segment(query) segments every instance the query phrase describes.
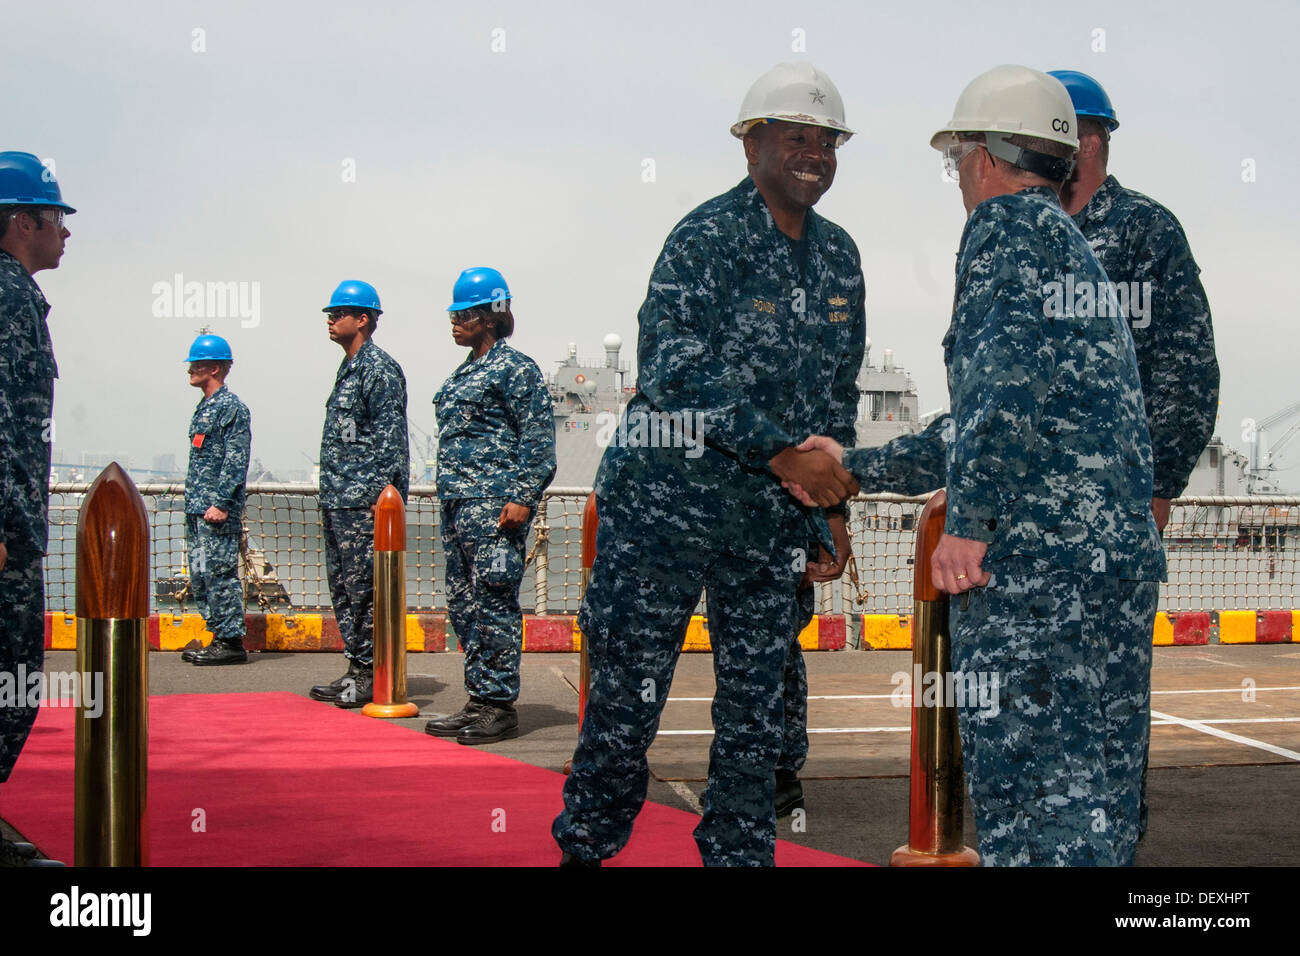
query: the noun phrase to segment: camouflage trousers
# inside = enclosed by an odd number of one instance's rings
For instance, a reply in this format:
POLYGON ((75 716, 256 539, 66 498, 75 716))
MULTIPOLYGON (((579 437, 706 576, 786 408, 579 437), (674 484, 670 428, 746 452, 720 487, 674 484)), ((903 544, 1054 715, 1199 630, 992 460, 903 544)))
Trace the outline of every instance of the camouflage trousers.
MULTIPOLYGON (((793 607, 792 636, 784 674, 782 748, 776 766, 776 770, 797 773, 805 764, 809 747, 807 732, 807 705, 808 689, 805 663, 798 637, 809 624, 814 614, 815 587, 811 586, 797 590, 793 607)), ((711 600, 707 605, 710 633, 714 628, 711 600)))
POLYGON ((564 789, 565 810, 554 821, 552 832, 561 849, 583 859, 606 859, 624 847, 646 796, 649 771, 645 754, 654 739, 689 621, 704 586, 708 589, 716 689, 712 709, 714 731, 702 819, 693 833, 705 865, 773 865, 775 843, 774 770, 781 745, 783 676, 790 646, 790 607, 798 578, 785 551, 761 561, 676 545, 658 531, 610 510, 600 501, 596 564, 580 610, 579 624, 588 643, 591 686, 579 742, 564 789))
POLYGON ((37 716, 38 707, 27 706, 31 677, 42 671, 44 659, 44 618, 45 606, 42 555, 29 545, 10 539, 6 564, 0 574, 0 671, 14 687, 15 699, 0 702, 0 783, 8 779, 37 716), (26 673, 28 685, 18 687, 19 676, 26 673))
POLYGON ((1136 844, 1141 777, 1149 734, 1150 625, 1159 585, 1084 573, 1044 570, 1039 566, 1001 562, 989 584, 951 602, 952 667, 959 676, 957 705, 966 779, 984 866, 1131 865, 1136 844), (1133 649, 1133 655, 1112 655, 1118 634, 1133 649), (1136 635, 1140 630, 1145 637, 1145 662, 1136 635))
POLYGON ((199 515, 186 514, 186 531, 191 594, 197 609, 202 615, 209 630, 217 640, 242 643, 245 633, 243 590, 239 575, 240 533, 218 533, 199 515))
POLYGON ((345 647, 345 658, 370 667, 373 661, 374 537, 374 517, 368 508, 321 509, 320 513, 322 533, 324 538, 327 576, 336 622, 345 647))
POLYGON ((500 529, 497 524, 507 498, 466 498, 441 501, 441 523, 446 563, 446 587, 449 616, 464 653, 464 681, 469 697, 484 701, 512 704, 519 696, 523 618, 518 594, 524 572, 525 546, 531 521, 515 529, 500 529))

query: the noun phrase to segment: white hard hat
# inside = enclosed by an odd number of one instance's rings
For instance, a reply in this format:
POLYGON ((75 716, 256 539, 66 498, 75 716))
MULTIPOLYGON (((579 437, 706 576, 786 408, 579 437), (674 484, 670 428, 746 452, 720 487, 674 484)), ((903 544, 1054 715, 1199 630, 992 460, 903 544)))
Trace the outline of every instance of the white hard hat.
POLYGON ((1036 137, 1069 145, 1077 149, 1078 143, 1075 112, 1069 93, 1057 78, 1023 66, 1003 65, 983 73, 970 82, 958 99, 952 118, 945 128, 935 133, 931 140, 931 146, 939 150, 952 143, 957 132, 996 132, 1036 137))
MULTIPOLYGON (((983 73, 968 84, 959 98, 949 123, 931 138, 931 147, 941 150, 957 141, 957 133, 985 133, 986 144, 992 154, 1034 172, 1043 172, 1042 164, 1034 162, 1034 157, 1049 157, 1008 144, 1007 137, 1018 135, 1038 138, 1078 148, 1077 122, 1071 98, 1063 84, 1053 76, 1023 66, 1003 65, 983 73)), ((1063 179, 1069 175, 1069 161, 1057 160, 1055 164, 1048 164, 1054 173, 1061 163, 1066 163, 1063 179)), ((1053 174, 1048 174, 1048 178, 1059 178, 1053 174)))
POLYGON ((806 62, 779 64, 761 76, 750 88, 743 101, 737 122, 729 128, 733 136, 741 139, 757 121, 776 120, 830 128, 839 133, 836 145, 843 145, 854 132, 845 125, 843 101, 836 87, 827 75, 806 62))

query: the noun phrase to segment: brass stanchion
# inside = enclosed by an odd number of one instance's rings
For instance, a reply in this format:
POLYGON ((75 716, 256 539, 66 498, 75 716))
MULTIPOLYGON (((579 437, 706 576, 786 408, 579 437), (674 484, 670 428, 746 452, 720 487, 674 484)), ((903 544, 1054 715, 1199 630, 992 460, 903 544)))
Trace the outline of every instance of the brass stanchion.
POLYGON ((143 866, 148 864, 147 802, 148 690, 149 530, 145 505, 134 484, 117 463, 111 463, 92 484, 78 515, 76 563, 77 667, 83 682, 103 674, 102 712, 96 717, 86 711, 84 692, 77 703, 75 718, 75 761, 74 858, 76 866, 143 866))
MULTIPOLYGON (((582 566, 580 580, 581 591, 585 594, 596 555, 596 535, 598 522, 595 495, 593 491, 588 497, 584 509, 582 524, 582 566)), ((579 729, 582 724, 590 689, 590 677, 588 651, 588 637, 582 634, 580 653, 579 696, 579 729)), ((567 775, 571 771, 572 757, 564 763, 563 773, 567 775)))
POLYGON ((406 608, 406 530, 405 507, 399 492, 390 484, 382 491, 375 508, 374 538, 373 683, 373 700, 362 708, 363 715, 379 718, 404 718, 418 716, 419 706, 407 701, 405 628, 406 608))
MULTIPOLYGON (((956 706, 946 706, 942 694, 937 706, 922 706, 920 691, 914 680, 911 737, 908 843, 893 852, 890 866, 978 866, 980 858, 976 851, 964 845, 962 764, 956 706)), ((918 521, 914 568, 913 675, 935 675, 946 681, 951 669, 951 653, 948 621, 949 597, 938 589, 932 578, 931 557, 943 533, 946 516, 946 492, 940 489, 926 504, 918 521)))

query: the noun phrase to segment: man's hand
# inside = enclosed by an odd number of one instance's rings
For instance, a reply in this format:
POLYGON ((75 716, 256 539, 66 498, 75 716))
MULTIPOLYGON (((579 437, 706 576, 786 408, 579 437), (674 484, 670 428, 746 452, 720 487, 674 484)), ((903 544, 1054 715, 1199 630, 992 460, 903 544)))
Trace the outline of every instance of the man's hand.
POLYGON ((228 516, 228 512, 222 510, 214 506, 210 506, 205 512, 203 516, 204 520, 212 524, 224 522, 228 516))
POLYGON ((0 571, 2 571, 7 561, 7 547, 2 543, 0 543, 0 571))
POLYGON ((858 483, 830 454, 819 449, 808 451, 799 451, 789 446, 771 459, 769 465, 774 474, 781 479, 784 487, 798 486, 802 496, 794 495, 806 505, 825 507, 833 505, 858 492, 858 483))
MULTIPOLYGON (((816 450, 824 451, 832 457, 838 464, 842 464, 844 448, 832 438, 814 435, 808 438, 796 447, 796 451, 801 452, 816 450)), ((801 485, 793 481, 783 480, 782 485, 790 494, 806 506, 813 507, 817 505, 801 485)), ((857 494, 856 481, 855 488, 851 494, 857 494)))
POLYGON ((986 584, 991 576, 981 568, 981 564, 988 547, 986 542, 943 534, 932 556, 932 571, 936 586, 946 593, 955 595, 986 584))
POLYGON ((840 577, 847 563, 851 547, 847 526, 846 515, 830 514, 827 518, 832 534, 837 558, 833 558, 824 548, 820 548, 820 561, 808 563, 799 587, 803 588, 812 583, 831 581, 840 577))
POLYGON ((832 438, 814 434, 797 446, 796 450, 803 452, 814 450, 825 451, 833 457, 837 464, 842 464, 844 451, 844 447, 832 438))
POLYGON ((498 529, 513 529, 522 525, 528 520, 532 510, 526 506, 511 502, 507 502, 499 516, 498 529))
POLYGON ((1170 499, 1153 497, 1151 505, 1151 509, 1158 531, 1163 532, 1168 522, 1170 515, 1171 502, 1170 499))

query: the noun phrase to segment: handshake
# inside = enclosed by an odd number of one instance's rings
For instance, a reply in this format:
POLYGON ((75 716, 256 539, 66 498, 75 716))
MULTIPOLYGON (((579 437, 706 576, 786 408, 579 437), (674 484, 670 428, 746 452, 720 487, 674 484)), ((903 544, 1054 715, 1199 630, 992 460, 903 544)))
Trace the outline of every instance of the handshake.
POLYGON ((811 436, 796 447, 787 447, 770 460, 769 466, 787 491, 804 505, 826 507, 834 505, 859 492, 858 482, 842 465, 844 447, 827 436, 811 436))

